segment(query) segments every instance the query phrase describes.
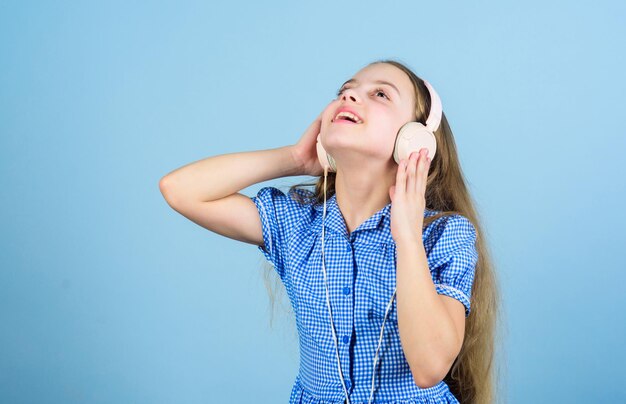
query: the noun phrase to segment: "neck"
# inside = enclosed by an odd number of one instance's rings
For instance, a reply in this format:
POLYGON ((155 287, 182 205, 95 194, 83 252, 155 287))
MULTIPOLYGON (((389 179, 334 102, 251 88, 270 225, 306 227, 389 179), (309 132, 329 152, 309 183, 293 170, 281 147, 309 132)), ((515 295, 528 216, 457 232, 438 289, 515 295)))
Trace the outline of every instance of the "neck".
POLYGON ((345 168, 341 167, 337 172, 335 182, 335 189, 336 201, 346 223, 346 226, 350 234, 362 223, 391 202, 389 195, 389 189, 395 182, 397 167, 393 171, 386 167, 380 167, 376 169, 372 167, 345 168))

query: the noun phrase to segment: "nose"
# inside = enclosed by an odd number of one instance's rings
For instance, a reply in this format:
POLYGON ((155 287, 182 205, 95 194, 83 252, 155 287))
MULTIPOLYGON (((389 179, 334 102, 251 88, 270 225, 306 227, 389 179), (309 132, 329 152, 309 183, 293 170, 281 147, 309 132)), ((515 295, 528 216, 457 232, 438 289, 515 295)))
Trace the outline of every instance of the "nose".
POLYGON ((351 88, 349 88, 344 90, 341 96, 341 99, 344 100, 350 99, 354 102, 357 102, 359 99, 357 92, 351 88))

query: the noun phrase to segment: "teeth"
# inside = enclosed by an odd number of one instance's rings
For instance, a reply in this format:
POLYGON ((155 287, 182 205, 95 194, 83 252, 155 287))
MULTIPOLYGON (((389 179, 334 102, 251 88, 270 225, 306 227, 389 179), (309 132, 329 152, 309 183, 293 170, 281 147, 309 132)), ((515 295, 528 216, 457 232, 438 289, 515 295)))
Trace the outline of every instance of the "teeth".
POLYGON ((351 119, 355 122, 358 123, 362 123, 362 120, 361 120, 355 115, 351 113, 346 111, 342 111, 336 115, 335 120, 343 116, 347 117, 351 119))

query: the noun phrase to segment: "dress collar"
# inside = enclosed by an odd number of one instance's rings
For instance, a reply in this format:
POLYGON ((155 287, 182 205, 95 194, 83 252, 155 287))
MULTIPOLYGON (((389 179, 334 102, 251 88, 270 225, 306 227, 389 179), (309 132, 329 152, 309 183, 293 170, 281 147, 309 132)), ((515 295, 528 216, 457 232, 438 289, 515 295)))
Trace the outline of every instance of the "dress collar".
MULTIPOLYGON (((336 201, 336 194, 332 194, 334 195, 326 200, 326 216, 324 220, 325 228, 343 235, 347 238, 348 236, 348 232, 345 221, 336 201)), ((377 228, 382 225, 388 227, 390 222, 390 213, 391 203, 388 204, 375 213, 365 221, 358 226, 352 233, 353 234, 360 231, 377 228)), ((314 207, 319 213, 319 220, 322 220, 324 205, 323 201, 314 205, 314 207)))

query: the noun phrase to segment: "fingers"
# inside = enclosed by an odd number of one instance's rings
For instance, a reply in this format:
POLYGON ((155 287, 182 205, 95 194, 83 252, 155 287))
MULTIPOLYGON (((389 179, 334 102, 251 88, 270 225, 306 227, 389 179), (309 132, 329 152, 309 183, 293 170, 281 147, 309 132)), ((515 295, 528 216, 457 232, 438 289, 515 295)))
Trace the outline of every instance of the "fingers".
POLYGON ((416 183, 416 175, 417 167, 419 159, 419 153, 412 152, 409 157, 409 163, 407 167, 407 179, 406 190, 409 195, 413 195, 415 192, 417 184, 416 183))
POLYGON ((406 190, 406 172, 407 160, 402 158, 398 167, 396 178, 396 182, 394 190, 394 196, 402 198, 406 190))
POLYGON ((416 175, 416 189, 422 197, 426 194, 425 193, 430 162, 427 155, 429 150, 423 149, 424 150, 419 152, 422 153, 419 159, 418 167, 416 175))
POLYGON ((424 197, 430 163, 427 157, 427 149, 423 148, 418 152, 412 152, 409 157, 409 159, 404 159, 401 161, 397 171, 395 191, 398 195, 402 195, 406 194, 411 196, 415 196, 418 194, 424 197))
POLYGON ((430 163, 427 158, 427 149, 423 148, 418 152, 412 152, 409 158, 408 164, 406 168, 407 173, 406 176, 406 190, 407 194, 417 196, 424 196, 428 173, 430 163))

